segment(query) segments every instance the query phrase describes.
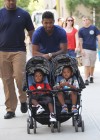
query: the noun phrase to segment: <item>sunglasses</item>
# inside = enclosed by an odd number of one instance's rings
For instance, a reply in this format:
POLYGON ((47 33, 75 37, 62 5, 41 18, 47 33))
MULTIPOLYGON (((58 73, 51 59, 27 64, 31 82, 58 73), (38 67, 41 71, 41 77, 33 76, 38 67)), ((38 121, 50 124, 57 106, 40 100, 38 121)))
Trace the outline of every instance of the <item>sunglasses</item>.
POLYGON ((73 20, 66 20, 69 22, 73 22, 73 20))

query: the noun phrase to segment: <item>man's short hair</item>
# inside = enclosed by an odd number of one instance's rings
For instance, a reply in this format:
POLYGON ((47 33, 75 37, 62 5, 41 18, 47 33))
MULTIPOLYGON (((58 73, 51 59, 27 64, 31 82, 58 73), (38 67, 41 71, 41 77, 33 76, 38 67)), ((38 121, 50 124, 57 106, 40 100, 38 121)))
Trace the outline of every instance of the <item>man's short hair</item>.
POLYGON ((54 20, 54 14, 52 12, 48 11, 44 12, 42 16, 42 20, 45 18, 49 19, 47 18, 52 19, 54 20))
POLYGON ((82 20, 84 18, 86 18, 91 21, 92 21, 92 17, 88 16, 82 16, 82 20))

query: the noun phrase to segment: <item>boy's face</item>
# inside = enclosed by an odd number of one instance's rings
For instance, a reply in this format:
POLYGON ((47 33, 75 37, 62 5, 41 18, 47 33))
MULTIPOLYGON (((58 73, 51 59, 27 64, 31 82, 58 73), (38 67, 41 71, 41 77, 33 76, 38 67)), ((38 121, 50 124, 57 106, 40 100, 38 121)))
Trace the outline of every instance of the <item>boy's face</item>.
POLYGON ((66 79, 70 78, 72 75, 72 71, 68 68, 64 68, 62 72, 62 76, 66 79))
POLYGON ((83 25, 84 27, 88 27, 90 24, 91 23, 89 19, 84 17, 82 19, 83 25))
POLYGON ((43 80, 43 76, 41 72, 36 72, 34 76, 34 79, 36 83, 42 82, 43 80))

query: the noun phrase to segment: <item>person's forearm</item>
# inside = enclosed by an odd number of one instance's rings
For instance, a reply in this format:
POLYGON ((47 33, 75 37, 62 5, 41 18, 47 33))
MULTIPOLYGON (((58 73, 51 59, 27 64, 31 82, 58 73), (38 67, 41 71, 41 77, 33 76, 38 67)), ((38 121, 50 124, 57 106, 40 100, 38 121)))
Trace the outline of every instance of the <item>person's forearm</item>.
POLYGON ((32 39, 32 35, 34 31, 34 30, 30 31, 29 30, 28 34, 30 38, 30 42, 32 39))
POLYGON ((42 56, 44 54, 37 51, 34 51, 32 48, 32 56, 42 56))
POLYGON ((52 53, 52 57, 54 57, 60 54, 64 54, 65 52, 62 50, 55 52, 52 53))

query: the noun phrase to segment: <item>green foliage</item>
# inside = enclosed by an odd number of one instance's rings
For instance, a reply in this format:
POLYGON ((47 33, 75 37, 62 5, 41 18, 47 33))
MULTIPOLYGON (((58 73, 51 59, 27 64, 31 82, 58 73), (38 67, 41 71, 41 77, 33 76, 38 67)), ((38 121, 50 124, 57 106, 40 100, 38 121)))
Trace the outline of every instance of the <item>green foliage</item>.
POLYGON ((75 8, 76 8, 78 4, 80 4, 81 1, 79 0, 65 0, 66 7, 69 11, 70 16, 72 16, 72 15, 75 10, 75 8))
POLYGON ((100 0, 65 0, 66 7, 69 11, 70 12, 74 12, 74 11, 77 6, 77 5, 82 4, 86 6, 87 7, 94 8, 92 7, 96 8, 99 8, 100 10, 99 6, 100 8, 100 0))
POLYGON ((0 0, 0 8, 3 7, 4 3, 3 5, 4 1, 5 0, 0 0))
POLYGON ((38 10, 44 9, 44 0, 40 0, 36 1, 38 0, 33 1, 31 0, 28 6, 28 9, 31 15, 33 11, 38 10))
MULTIPOLYGON (((43 9, 44 7, 44 0, 17 0, 17 5, 22 8, 26 10, 31 14, 33 11, 43 9)), ((0 8, 3 7, 4 3, 4 0, 0 0, 0 8)))
POLYGON ((17 0, 17 5, 27 10, 28 10, 28 6, 30 2, 30 0, 17 0))
POLYGON ((95 15, 96 23, 96 27, 97 25, 100 29, 100 0, 65 0, 66 7, 69 11, 69 13, 72 17, 74 10, 75 12, 75 8, 80 4, 86 5, 85 6, 90 8, 91 10, 91 14, 93 12, 93 8, 95 8, 95 12, 96 16, 95 15))

